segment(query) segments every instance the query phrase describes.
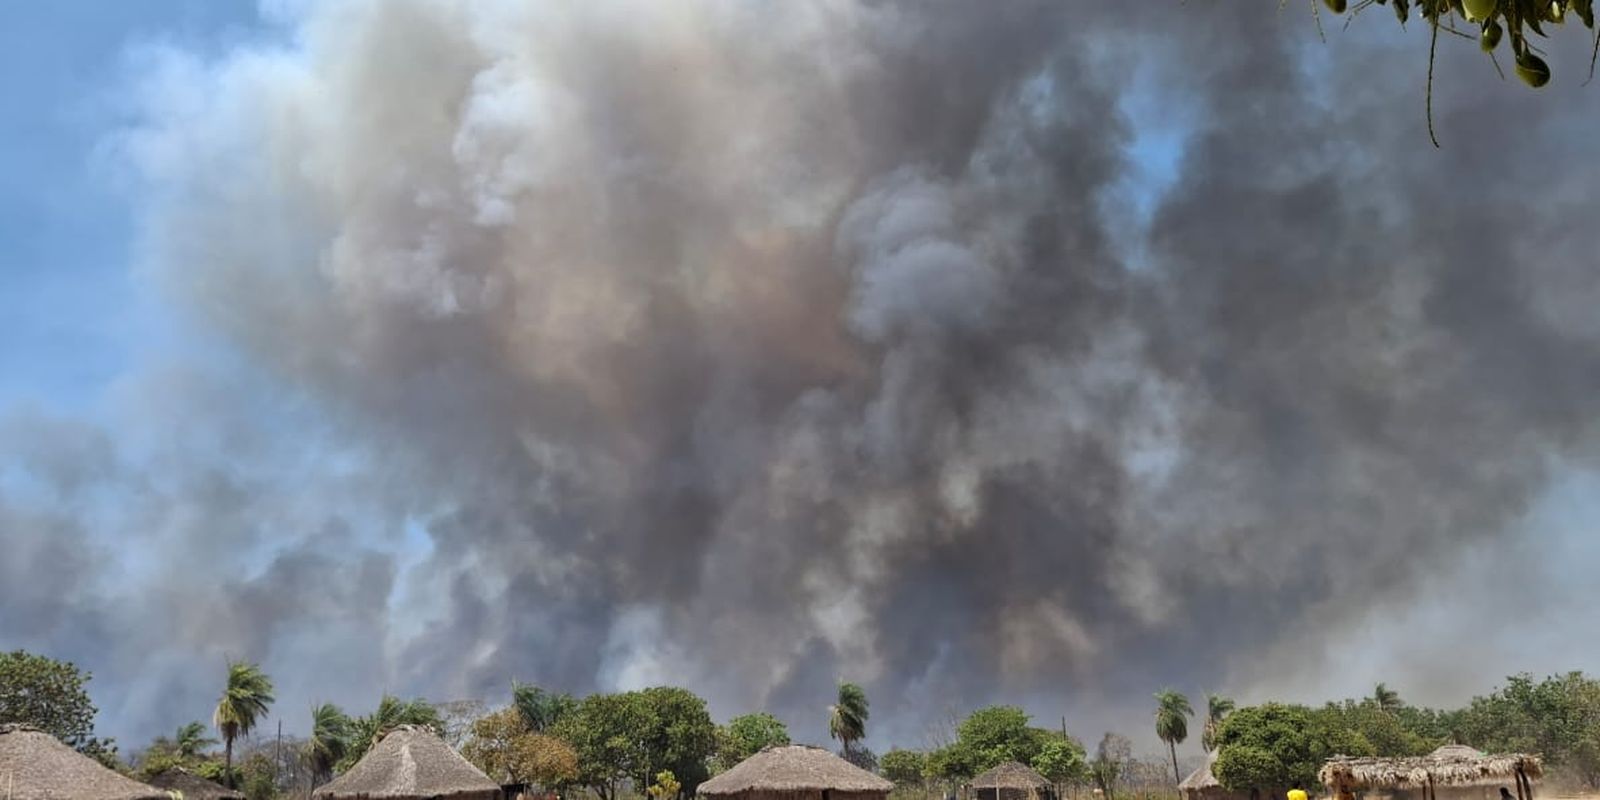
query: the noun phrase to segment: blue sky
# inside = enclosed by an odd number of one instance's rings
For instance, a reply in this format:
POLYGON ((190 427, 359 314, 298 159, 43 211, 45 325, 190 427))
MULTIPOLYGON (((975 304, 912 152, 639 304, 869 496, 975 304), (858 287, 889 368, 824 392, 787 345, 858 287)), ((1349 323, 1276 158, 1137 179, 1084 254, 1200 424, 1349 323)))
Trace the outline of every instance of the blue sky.
POLYGON ((88 0, 9 4, 0 34, 0 137, 0 353, 0 409, 27 404, 61 411, 92 412, 103 393, 140 353, 160 343, 169 326, 134 276, 135 234, 132 204, 115 190, 115 166, 96 158, 97 146, 118 121, 118 88, 125 85, 129 46, 152 41, 176 42, 206 50, 249 33, 258 18, 253 4, 236 0, 121 0, 111 3, 88 0))

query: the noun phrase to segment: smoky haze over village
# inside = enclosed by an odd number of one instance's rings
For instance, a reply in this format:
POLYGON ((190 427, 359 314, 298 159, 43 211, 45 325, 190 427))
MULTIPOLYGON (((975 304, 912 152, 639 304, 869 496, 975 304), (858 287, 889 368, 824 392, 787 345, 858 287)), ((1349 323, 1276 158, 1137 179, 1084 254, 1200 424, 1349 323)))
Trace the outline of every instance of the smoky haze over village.
POLYGON ((1440 46, 1432 104, 1441 150, 1428 143, 1423 106, 1428 31, 1365 15, 1321 41, 1305 8, 1264 14, 1260 3, 875 2, 747 3, 276 2, 216 33, 126 35, 84 101, 105 118, 84 158, 130 209, 125 294, 150 333, 79 403, 13 387, 0 397, 0 646, 48 654, 90 669, 101 731, 133 743, 209 714, 227 658, 256 661, 274 678, 284 726, 305 727, 312 702, 371 707, 381 694, 503 703, 513 678, 576 694, 668 684, 705 696, 716 719, 763 708, 786 720, 797 741, 827 742, 826 708, 842 678, 872 697, 872 747, 917 746, 950 711, 1011 702, 1088 740, 1119 729, 1153 752, 1149 697, 1158 687, 1321 702, 1390 682, 1418 702, 1459 704, 1515 673, 1597 668, 1596 412, 1600 412, 1600 227, 1594 224, 1600 89, 1580 87, 1589 41, 1555 36, 1546 49, 1567 71, 1539 94, 1498 80, 1474 45, 1440 46))

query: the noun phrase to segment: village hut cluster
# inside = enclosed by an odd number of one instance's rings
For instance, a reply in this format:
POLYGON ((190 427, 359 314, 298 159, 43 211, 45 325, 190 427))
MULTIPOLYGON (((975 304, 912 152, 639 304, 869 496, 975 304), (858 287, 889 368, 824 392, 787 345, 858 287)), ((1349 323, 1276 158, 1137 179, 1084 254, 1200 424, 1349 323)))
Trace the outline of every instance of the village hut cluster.
MULTIPOLYGON (((0 798, 7 800, 244 800, 241 794, 177 768, 165 772, 144 783, 122 776, 70 748, 52 736, 29 726, 0 726, 0 798)), ((315 791, 316 800, 503 800, 502 787, 478 770, 429 730, 405 725, 387 734, 350 771, 315 791)))
MULTIPOLYGON (((1336 799, 1380 800, 1496 800, 1502 787, 1520 800, 1533 800, 1534 786, 1544 775, 1540 757, 1523 754, 1490 755, 1462 746, 1446 746, 1423 758, 1334 758, 1323 766, 1318 777, 1336 799)), ((243 800, 237 793, 181 770, 172 770, 144 783, 119 775, 41 731, 27 726, 0 725, 0 800, 243 800)), ((313 800, 505 800, 516 793, 483 773, 427 728, 404 725, 385 735, 351 770, 313 792, 313 800)), ((823 749, 804 745, 771 746, 698 786, 698 794, 707 800, 885 800, 894 784, 823 749)), ((972 800, 1056 800, 1052 784, 1033 770, 1018 762, 1006 762, 974 778, 969 784, 972 800)), ((1178 785, 1184 800, 1254 800, 1283 796, 1279 787, 1262 787, 1250 792, 1230 792, 1215 778, 1215 756, 1178 785)))
MULTIPOLYGON (((74 751, 50 735, 26 726, 0 726, 0 799, 17 800, 243 800, 239 794, 181 770, 170 771, 151 780, 156 786, 129 779, 74 751)), ((349 771, 313 792, 313 800, 506 800, 506 789, 472 765, 429 729, 403 725, 383 737, 349 771)), ((765 749, 698 787, 700 796, 720 800, 885 800, 893 784, 822 749, 797 744, 765 749)))
POLYGON ((1524 754, 1488 754, 1460 745, 1448 745, 1426 756, 1406 758, 1335 758, 1326 763, 1320 772, 1319 779, 1336 798, 1359 794, 1371 800, 1493 800, 1503 788, 1519 800, 1533 800, 1533 787, 1543 776, 1542 760, 1537 756, 1524 754))

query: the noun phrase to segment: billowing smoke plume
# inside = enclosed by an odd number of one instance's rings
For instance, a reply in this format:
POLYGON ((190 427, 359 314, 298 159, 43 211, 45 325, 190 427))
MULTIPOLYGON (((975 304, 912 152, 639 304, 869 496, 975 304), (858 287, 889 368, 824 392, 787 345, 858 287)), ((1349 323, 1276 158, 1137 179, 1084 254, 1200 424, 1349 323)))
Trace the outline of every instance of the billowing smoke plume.
MULTIPOLYGON (((907 744, 946 707, 1005 701, 1081 718, 1142 734, 1150 691, 1317 685, 1333 641, 1443 589, 1473 554, 1498 553, 1513 573, 1541 570, 1525 518, 1551 482, 1593 457, 1600 371, 1591 193, 1595 112, 1571 79, 1541 95, 1497 86, 1473 47, 1443 47, 1435 107, 1445 151, 1432 151, 1421 123, 1426 37, 1372 17, 1323 47, 1302 15, 1247 3, 548 3, 388 0, 275 10, 290 42, 242 47, 210 60, 166 50, 147 55, 141 118, 108 148, 136 165, 149 220, 147 273, 206 342, 200 352, 131 377, 107 425, 15 414, 4 443, 21 456, 0 498, 2 642, 69 655, 98 670, 102 707, 135 739, 204 715, 224 653, 266 661, 288 704, 330 698, 361 708, 382 689, 437 698, 500 697, 512 677, 574 692, 672 682, 706 694, 719 715, 769 707, 814 741, 836 678, 862 681, 874 701, 875 741, 907 744), (1152 130, 1183 149, 1163 175, 1152 130)), ((1367 646, 1419 647, 1417 630, 1367 646)))

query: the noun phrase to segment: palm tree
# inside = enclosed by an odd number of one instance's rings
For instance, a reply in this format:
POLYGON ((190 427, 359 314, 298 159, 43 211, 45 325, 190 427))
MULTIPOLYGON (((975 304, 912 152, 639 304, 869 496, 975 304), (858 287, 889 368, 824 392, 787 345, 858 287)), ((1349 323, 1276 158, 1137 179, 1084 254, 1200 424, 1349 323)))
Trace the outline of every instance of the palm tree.
POLYGON ((1176 782, 1181 782, 1182 778, 1178 767, 1175 750, 1176 744, 1185 740, 1188 734, 1186 718, 1194 714, 1189 701, 1183 694, 1171 689, 1166 689, 1154 695, 1158 704, 1155 716, 1157 736, 1169 745, 1176 782))
POLYGON ((352 723, 349 717, 335 704, 325 703, 312 709, 313 724, 310 740, 306 743, 307 755, 316 781, 323 782, 331 778, 334 768, 345 756, 349 748, 352 723))
POLYGON ((512 687, 513 705, 518 711, 525 724, 534 732, 544 732, 550 728, 561 718, 576 708, 577 700, 569 694, 548 692, 536 686, 513 681, 512 687))
POLYGON ((1216 749, 1221 724, 1236 707, 1235 700, 1219 695, 1207 694, 1207 705, 1208 711, 1202 734, 1202 747, 1205 752, 1210 753, 1216 749))
POLYGON ((204 749, 219 742, 215 739, 209 738, 206 734, 206 727, 202 722, 194 721, 179 728, 175 734, 173 747, 183 759, 190 759, 198 757, 204 749))
POLYGON ((1391 713, 1401 708, 1404 704, 1397 691, 1391 689, 1384 683, 1378 683, 1374 691, 1373 700, 1380 710, 1391 713))
POLYGON ((430 728, 437 732, 443 729, 443 721, 435 707, 420 698, 404 702, 395 696, 384 694, 373 714, 351 720, 347 750, 338 765, 338 769, 346 769, 358 761, 386 734, 402 725, 415 725, 430 728))
POLYGON ((869 717, 869 704, 863 689, 858 685, 847 682, 840 682, 836 704, 830 706, 829 736, 840 741, 846 754, 853 752, 854 743, 859 741, 865 737, 867 721, 869 717))
POLYGON ((230 661, 225 689, 214 712, 213 723, 222 737, 225 747, 225 772, 229 787, 233 788, 234 783, 231 762, 234 741, 239 736, 247 734, 265 715, 274 699, 272 683, 256 664, 230 661))

